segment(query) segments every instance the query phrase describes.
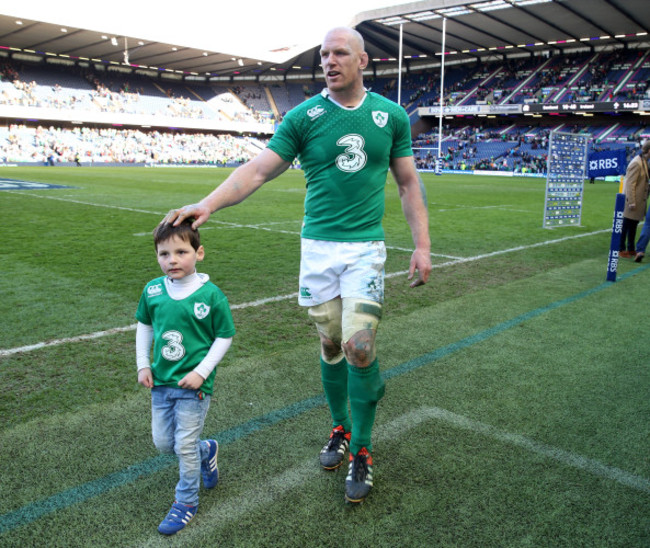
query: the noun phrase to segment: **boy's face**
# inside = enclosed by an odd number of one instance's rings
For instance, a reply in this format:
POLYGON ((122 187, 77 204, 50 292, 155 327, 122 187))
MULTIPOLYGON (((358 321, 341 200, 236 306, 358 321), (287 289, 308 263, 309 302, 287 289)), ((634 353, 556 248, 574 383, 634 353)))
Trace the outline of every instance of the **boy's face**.
POLYGON ((204 249, 202 245, 196 250, 187 242, 175 236, 158 244, 157 249, 157 258, 163 273, 173 280, 181 279, 188 275, 193 274, 196 270, 196 262, 204 259, 204 249))

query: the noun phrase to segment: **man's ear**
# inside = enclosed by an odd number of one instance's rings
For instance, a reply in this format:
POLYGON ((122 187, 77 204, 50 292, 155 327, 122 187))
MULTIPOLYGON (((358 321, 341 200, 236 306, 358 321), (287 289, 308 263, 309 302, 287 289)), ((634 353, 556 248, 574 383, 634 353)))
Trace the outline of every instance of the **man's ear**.
POLYGON ((360 56, 360 67, 362 70, 367 68, 369 61, 369 57, 367 53, 366 52, 362 52, 360 56))

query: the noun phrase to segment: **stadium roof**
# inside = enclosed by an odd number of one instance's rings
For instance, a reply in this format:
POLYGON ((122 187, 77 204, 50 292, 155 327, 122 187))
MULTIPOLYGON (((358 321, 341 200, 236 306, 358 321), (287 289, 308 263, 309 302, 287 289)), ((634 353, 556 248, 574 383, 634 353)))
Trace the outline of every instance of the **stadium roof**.
MULTIPOLYGON (((533 55, 541 51, 568 51, 579 48, 624 47, 649 47, 650 12, 647 0, 424 0, 358 14, 351 23, 364 35, 372 69, 379 75, 396 70, 402 44, 402 66, 412 71, 441 63, 443 19, 446 27, 445 44, 446 62, 487 61, 517 55, 533 55)), ((19 25, 15 16, 0 15, 0 56, 11 56, 18 60, 43 59, 52 63, 99 62, 129 70, 154 71, 178 78, 225 80, 298 78, 319 75, 319 47, 314 47, 279 62, 202 49, 177 43, 147 40, 139 36, 116 36, 89 29, 68 27, 62 32, 62 25, 43 21, 22 19, 19 25)))

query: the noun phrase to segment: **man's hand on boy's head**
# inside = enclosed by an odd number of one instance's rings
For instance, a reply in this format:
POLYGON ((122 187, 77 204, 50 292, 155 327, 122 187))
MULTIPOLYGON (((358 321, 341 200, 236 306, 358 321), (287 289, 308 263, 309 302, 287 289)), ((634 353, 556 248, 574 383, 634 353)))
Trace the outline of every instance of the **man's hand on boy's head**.
POLYGON ((192 224, 192 229, 197 229, 202 224, 207 221, 211 214, 211 210, 200 202, 199 203, 186 205, 178 209, 170 210, 162 221, 162 223, 169 223, 177 226, 184 220, 188 218, 194 218, 194 222, 192 224))
POLYGON ((198 390, 202 385, 204 381, 204 377, 193 371, 186 375, 178 382, 178 386, 182 388, 187 389, 198 390))

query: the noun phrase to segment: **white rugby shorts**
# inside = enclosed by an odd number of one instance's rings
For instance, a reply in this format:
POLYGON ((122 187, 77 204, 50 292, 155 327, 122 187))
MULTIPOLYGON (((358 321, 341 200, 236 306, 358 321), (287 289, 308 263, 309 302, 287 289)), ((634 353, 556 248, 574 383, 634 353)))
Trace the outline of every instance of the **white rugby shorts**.
POLYGON ((386 258, 386 249, 384 241, 349 242, 323 241, 301 238, 301 258, 299 282, 299 305, 308 307, 321 304, 339 296, 346 299, 351 297, 370 300, 382 304, 384 299, 384 269, 386 258))

